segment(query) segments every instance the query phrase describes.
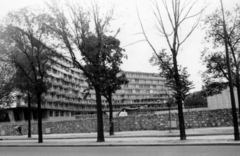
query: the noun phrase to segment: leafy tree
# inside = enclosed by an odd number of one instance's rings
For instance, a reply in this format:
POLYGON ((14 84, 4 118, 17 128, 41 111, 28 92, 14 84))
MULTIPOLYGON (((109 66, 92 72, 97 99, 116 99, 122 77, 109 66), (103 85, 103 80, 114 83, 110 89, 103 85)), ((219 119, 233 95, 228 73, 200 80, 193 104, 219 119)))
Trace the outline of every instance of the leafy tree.
POLYGON ((10 120, 7 112, 3 110, 0 110, 0 122, 9 122, 10 120))
POLYGON ((6 17, 4 22, 1 27, 0 40, 1 38, 1 44, 5 51, 9 53, 12 61, 17 70, 21 71, 30 84, 34 89, 34 95, 35 93, 38 109, 38 142, 41 143, 43 142, 42 133, 42 118, 41 114, 42 94, 47 91, 47 81, 48 71, 52 65, 56 62, 57 58, 61 56, 46 44, 49 39, 47 34, 48 30, 43 26, 47 23, 43 23, 45 17, 41 16, 38 16, 38 10, 35 8, 23 8, 18 11, 10 13, 6 17))
POLYGON ((122 74, 122 75, 118 77, 115 71, 109 71, 109 73, 107 77, 108 79, 104 85, 102 89, 102 94, 107 100, 109 104, 109 114, 110 112, 109 118, 109 122, 110 128, 109 133, 110 135, 114 135, 114 130, 113 115, 112 98, 112 94, 116 92, 117 90, 121 89, 121 85, 129 83, 128 82, 128 81, 125 75, 126 74, 122 74))
MULTIPOLYGON (((21 92, 21 95, 23 99, 26 99, 28 107, 28 138, 31 138, 31 107, 33 102, 37 103, 36 102, 36 97, 34 93, 34 88, 31 83, 27 78, 22 71, 23 70, 18 69, 15 74, 14 84, 15 88, 21 92)), ((31 70, 28 70, 29 74, 28 72, 29 76, 31 74, 31 70)))
POLYGON ((7 56, 7 55, 3 50, 1 46, 0 47, 0 108, 9 107, 10 105, 13 101, 13 95, 11 94, 14 88, 13 82, 15 70, 13 66, 9 63, 7 56))
MULTIPOLYGON (((82 70, 87 79, 88 84, 94 88, 96 94, 97 112, 97 142, 104 142, 103 123, 102 112, 101 93, 103 85, 107 83, 106 80, 106 74, 109 74, 106 64, 112 62, 107 55, 111 54, 116 61, 123 50, 119 46, 119 41, 106 34, 112 34, 109 30, 110 23, 113 19, 113 8, 108 9, 102 12, 101 8, 97 2, 91 3, 91 5, 83 8, 80 3, 66 4, 66 8, 60 6, 57 1, 53 1, 48 6, 51 12, 49 15, 49 20, 52 23, 47 26, 52 30, 52 33, 59 42, 60 47, 69 53, 73 66, 81 70, 82 70), (116 54, 110 53, 108 52, 116 50, 116 54), (68 10, 68 14, 63 10, 68 10)), ((122 63, 115 61, 118 63, 122 63)))
POLYGON ((14 96, 13 98, 12 92, 14 88, 13 81, 14 75, 12 75, 13 69, 3 62, 1 62, 0 69, 0 100, 0 109, 3 108, 10 107, 10 105, 13 101, 14 96))
POLYGON ((125 75, 126 74, 121 74, 122 70, 121 72, 120 66, 122 63, 122 58, 127 56, 122 53, 123 49, 119 47, 120 45, 120 41, 115 38, 110 36, 105 38, 103 44, 104 44, 103 49, 104 53, 103 54, 105 55, 103 60, 102 60, 105 67, 104 68, 106 69, 103 69, 104 77, 103 83, 101 89, 101 93, 107 100, 109 104, 109 123, 110 127, 109 134, 112 135, 114 134, 113 112, 112 103, 112 94, 116 92, 117 90, 121 89, 121 85, 129 83, 128 82, 128 81, 125 75))
POLYGON ((187 73, 186 66, 185 68, 181 68, 181 66, 177 69, 179 69, 178 74, 179 72, 179 77, 181 84, 179 87, 177 87, 174 79, 174 74, 175 76, 174 70, 173 59, 172 61, 171 56, 164 51, 166 50, 162 50, 162 51, 158 53, 158 55, 153 54, 149 61, 154 66, 158 66, 160 71, 160 76, 164 77, 166 78, 166 82, 165 85, 167 85, 172 90, 171 95, 176 99, 178 95, 177 89, 178 90, 180 90, 182 99, 183 101, 188 95, 190 90, 193 89, 193 82, 188 80, 190 75, 187 73))
MULTIPOLYGON (((221 10, 217 9, 216 8, 215 12, 209 15, 205 18, 204 23, 203 29, 204 29, 206 33, 205 38, 206 43, 209 43, 209 47, 205 49, 202 53, 202 60, 205 65, 207 69, 203 73, 202 75, 206 90, 209 95, 219 94, 222 90, 227 88, 229 79, 226 60, 226 56, 223 50, 225 45, 224 44, 224 33, 222 23, 223 23, 221 15, 221 10)), ((229 48, 230 54, 230 65, 232 70, 231 72, 233 84, 237 89, 237 95, 239 100, 240 98, 239 70, 240 60, 240 52, 239 54, 240 46, 240 29, 239 25, 240 19, 240 6, 236 5, 232 11, 225 11, 226 19, 227 37, 228 35, 227 43, 229 48)), ((240 107, 240 100, 239 105, 240 107)))
POLYGON ((122 72, 119 67, 119 62, 121 62, 122 54, 116 54, 118 53, 114 54, 119 56, 114 56, 108 55, 109 59, 106 59, 110 61, 108 64, 109 67, 106 67, 105 74, 105 80, 102 86, 101 92, 102 94, 107 100, 109 104, 109 122, 110 128, 109 133, 110 135, 114 135, 114 128, 113 117, 112 98, 112 94, 116 92, 117 90, 121 89, 121 85, 126 84, 129 82, 127 79, 125 74, 117 75, 120 74, 122 72))
MULTIPOLYGON (((25 96, 23 95, 27 95, 29 117, 28 118, 28 136, 30 139, 31 135, 31 110, 30 106, 34 95, 33 92, 33 88, 30 84, 29 80, 23 75, 25 74, 20 71, 22 70, 17 70, 14 68, 14 64, 11 61, 11 54, 6 53, 6 50, 2 49, 1 61, 3 65, 1 69, 1 76, 11 78, 11 80, 9 80, 7 84, 4 82, 0 83, 5 86, 3 87, 2 92, 6 94, 7 93, 9 94, 8 99, 8 106, 12 103, 15 95, 11 95, 15 92, 21 91, 20 92, 24 98, 25 96)), ((5 46, 1 45, 1 49, 2 48, 5 46)), ((5 78, 0 79, 3 81, 4 79, 5 78)))
MULTIPOLYGON (((112 94, 114 94, 117 90, 121 89, 121 85, 129 83, 125 75, 120 68, 120 66, 122 63, 122 57, 126 57, 123 53, 123 49, 119 47, 120 45, 120 41, 114 37, 110 36, 104 36, 103 39, 103 46, 102 51, 105 51, 101 54, 103 55, 102 60, 103 64, 102 73, 103 73, 101 88, 101 95, 105 97, 108 102, 109 106, 109 122, 110 128, 109 133, 110 135, 114 135, 113 110, 112 105, 112 94)), ((87 96, 90 94, 90 90, 94 88, 91 83, 91 82, 88 78, 87 81, 89 85, 89 86, 85 91, 85 96, 87 96)), ((87 68, 92 68, 90 64, 87 68)))
MULTIPOLYGON (((109 132, 110 135, 114 135, 113 111, 112 104, 112 94, 116 92, 117 90, 121 89, 121 85, 129 83, 128 82, 128 81, 125 75, 126 74, 121 74, 122 70, 121 72, 120 66, 122 63, 122 57, 126 57, 123 53, 123 49, 119 47, 121 42, 114 37, 110 36, 104 36, 103 39, 103 46, 102 51, 105 51, 101 54, 103 55, 102 59, 103 65, 103 70, 102 68, 103 75, 101 87, 101 95, 102 95, 107 99, 109 106, 109 123, 110 127, 109 132)), ((90 86, 90 89, 93 89, 93 86, 90 86)), ((91 85, 92 85, 90 81, 89 83, 91 85)))
POLYGON ((205 93, 201 91, 197 91, 199 92, 195 92, 188 95, 184 101, 184 106, 187 107, 193 108, 196 107, 196 108, 199 107, 207 107, 207 104, 206 93, 205 93))

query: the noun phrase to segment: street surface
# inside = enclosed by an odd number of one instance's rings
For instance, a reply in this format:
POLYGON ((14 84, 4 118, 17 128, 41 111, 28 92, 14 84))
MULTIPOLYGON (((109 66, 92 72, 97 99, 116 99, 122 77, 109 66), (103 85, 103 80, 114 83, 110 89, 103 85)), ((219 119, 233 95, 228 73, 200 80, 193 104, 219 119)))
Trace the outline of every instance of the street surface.
POLYGON ((0 147, 0 156, 81 156, 137 156, 240 156, 240 150, 239 146, 167 146, 137 147, 129 146, 127 147, 0 147))
POLYGON ((179 137, 158 137, 154 136, 144 137, 111 137, 113 138, 107 137, 105 138, 105 142, 99 143, 96 142, 97 138, 68 138, 70 139, 64 138, 53 138, 43 139, 43 143, 39 144, 37 138, 33 139, 27 139, 26 136, 23 138, 17 140, 11 139, 1 140, 0 143, 0 147, 10 146, 14 147, 15 146, 33 147, 38 146, 42 146, 46 147, 51 146, 63 146, 61 147, 68 146, 68 147, 75 146, 127 146, 125 145, 131 146, 138 145, 145 146, 145 145, 149 146, 155 145, 153 146, 160 145, 177 145, 175 144, 184 145, 190 145, 194 144, 198 146, 199 145, 207 144, 210 145, 214 144, 223 145, 228 144, 235 145, 239 145, 240 147, 240 141, 234 141, 233 135, 209 135, 205 136, 190 136, 186 138, 188 139, 184 141, 180 141, 179 137))

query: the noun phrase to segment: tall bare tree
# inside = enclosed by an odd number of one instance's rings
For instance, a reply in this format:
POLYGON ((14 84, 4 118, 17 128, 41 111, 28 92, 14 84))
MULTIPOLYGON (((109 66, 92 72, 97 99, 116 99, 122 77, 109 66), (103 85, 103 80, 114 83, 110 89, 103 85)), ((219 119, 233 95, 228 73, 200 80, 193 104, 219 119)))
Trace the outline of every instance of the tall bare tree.
POLYGON ((174 82, 176 87, 175 94, 176 94, 175 98, 178 105, 179 128, 180 128, 180 140, 186 140, 185 126, 184 122, 183 109, 183 99, 181 91, 182 85, 180 78, 181 76, 179 73, 179 66, 177 57, 179 53, 179 49, 183 44, 189 37, 196 28, 200 20, 202 14, 205 8, 205 7, 201 9, 197 12, 193 13, 194 6, 195 6, 198 0, 194 1, 188 0, 183 1, 181 0, 174 0, 170 1, 164 0, 160 1, 162 2, 163 9, 164 10, 160 9, 160 5, 157 0, 153 0, 151 4, 151 10, 154 17, 155 26, 158 32, 165 37, 170 52, 171 52, 170 56, 173 61, 173 68, 169 67, 165 62, 159 54, 156 49, 152 43, 149 39, 143 25, 143 23, 139 13, 137 9, 138 17, 141 26, 142 32, 147 42, 152 49, 154 53, 158 58, 160 62, 162 62, 164 68, 169 68, 170 73, 174 79, 174 82), (183 25, 183 23, 192 18, 196 18, 196 21, 188 31, 185 36, 180 35, 180 31, 183 25), (167 15, 168 21, 164 21, 164 15, 167 15))

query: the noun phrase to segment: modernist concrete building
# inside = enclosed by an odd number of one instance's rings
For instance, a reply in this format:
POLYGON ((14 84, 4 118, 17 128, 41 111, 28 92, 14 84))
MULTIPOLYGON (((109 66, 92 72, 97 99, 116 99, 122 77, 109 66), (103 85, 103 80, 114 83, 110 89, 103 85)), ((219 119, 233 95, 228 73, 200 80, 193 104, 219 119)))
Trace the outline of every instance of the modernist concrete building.
MULTIPOLYGON (((73 68, 66 68, 71 66, 71 61, 65 59, 61 59, 58 64, 52 67, 49 71, 49 81, 51 82, 51 86, 47 93, 43 97, 42 109, 42 113, 43 119, 50 120, 60 120, 75 119, 75 116, 90 115, 96 115, 95 91, 91 91, 89 96, 85 97, 84 91, 88 86, 83 74, 79 69, 73 68)), ((164 102, 168 97, 169 91, 165 84, 165 79, 158 76, 158 74, 153 73, 135 72, 126 71, 124 72, 129 80, 129 84, 122 86, 122 89, 117 91, 113 96, 113 111, 116 112, 120 111, 123 107, 134 108, 140 108, 136 113, 147 113, 161 110, 164 106, 164 102)), ((20 121, 28 119, 27 107, 26 102, 21 98, 17 98, 16 102, 13 104, 12 108, 8 110, 9 117, 11 121, 20 121)), ((106 114, 109 110, 107 101, 102 97, 103 111, 106 114)), ((36 106, 33 106, 32 111, 32 118, 35 119, 37 118, 36 112, 36 106)))

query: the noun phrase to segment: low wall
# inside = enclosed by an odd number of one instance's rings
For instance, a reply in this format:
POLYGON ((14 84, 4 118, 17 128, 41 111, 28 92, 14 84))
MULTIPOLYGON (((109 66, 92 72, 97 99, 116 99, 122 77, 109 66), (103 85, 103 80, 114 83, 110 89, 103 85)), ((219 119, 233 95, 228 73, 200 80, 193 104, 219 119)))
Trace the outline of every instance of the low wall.
MULTIPOLYGON (((169 129, 168 120, 169 122, 169 116, 168 112, 159 114, 139 115, 134 116, 118 117, 114 119, 115 131, 126 131, 147 130, 164 130, 169 129)), ((219 109, 217 110, 197 110, 185 111, 184 114, 185 124, 186 128, 212 127, 224 127, 233 125, 232 120, 231 109, 219 109)), ((96 132, 96 128, 97 122, 96 118, 90 118, 88 119, 82 119, 67 121, 57 121, 53 122, 47 121, 43 121, 43 133, 77 133, 96 132)), ((7 123, 2 123, 0 127, 1 135, 13 135, 13 130, 16 125, 21 124, 22 126, 22 130, 23 134, 27 135, 27 123, 19 123, 15 124, 7 123)), ((171 112, 171 120, 176 122, 176 125, 175 129, 178 129, 178 114, 175 112, 171 112)), ((32 124, 32 134, 37 134, 37 123, 35 120, 32 124)), ((107 132, 108 128, 108 118, 104 116, 104 128, 107 132)))

